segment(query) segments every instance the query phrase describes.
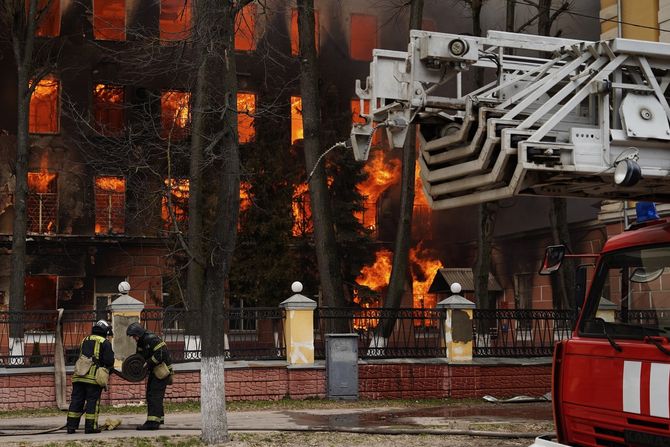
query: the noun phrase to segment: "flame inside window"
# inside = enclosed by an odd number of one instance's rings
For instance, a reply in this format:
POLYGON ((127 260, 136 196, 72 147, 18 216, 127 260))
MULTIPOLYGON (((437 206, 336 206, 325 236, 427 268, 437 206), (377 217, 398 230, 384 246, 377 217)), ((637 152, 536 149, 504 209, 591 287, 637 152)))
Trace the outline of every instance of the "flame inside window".
POLYGON ((124 177, 112 177, 100 176, 95 178, 95 234, 121 234, 125 232, 125 201, 126 183, 124 177))
POLYGON ((240 213, 244 212, 250 208, 251 204, 251 195, 250 197, 251 183, 244 181, 240 182, 240 213))
MULTIPOLYGON (((297 9, 293 9, 291 19, 291 33, 290 37, 291 41, 291 52, 292 56, 297 56, 299 53, 299 34, 298 17, 298 13, 297 9)), ((319 18, 318 11, 314 11, 315 25, 315 45, 318 52, 320 47, 319 38, 319 18)))
POLYGON ((125 4, 125 0, 93 0, 93 29, 95 39, 102 40, 108 40, 121 41, 125 40, 125 23, 126 17, 125 4))
POLYGON ((161 97, 161 112, 162 132, 161 136, 164 138, 177 139, 183 138, 187 135, 190 122, 190 93, 178 91, 165 91, 161 97))
POLYGON ((57 210, 57 173, 52 173, 47 171, 46 166, 47 161, 44 157, 41 162, 40 172, 28 172, 27 178, 28 184, 27 211, 27 224, 29 233, 47 234, 56 232, 57 210))
POLYGON ((301 97, 293 96, 291 98, 291 142, 295 144, 295 141, 304 137, 303 123, 302 114, 302 102, 301 97))
POLYGON ((95 121, 96 130, 105 135, 118 135, 124 129, 124 91, 123 87, 99 84, 94 87, 93 98, 93 110, 95 121))
MULTIPOLYGON (((36 36, 45 37, 57 37, 60 33, 61 11, 61 0, 38 0, 36 13, 35 15, 37 22, 35 33, 36 36)), ((31 1, 30 0, 26 0, 26 13, 28 13, 31 1)))
POLYGON ((161 0, 160 5, 160 16, 159 20, 160 36, 160 40, 171 41, 178 41, 183 40, 189 37, 191 24, 191 2, 188 0, 161 0))
POLYGON ((58 133, 59 129, 59 81, 51 78, 44 78, 38 82, 32 94, 30 102, 29 123, 29 132, 34 133, 58 133))
POLYGON ((243 51, 253 51, 256 47, 255 32, 256 10, 256 4, 250 3, 241 10, 236 17, 235 30, 235 37, 234 46, 236 50, 243 51))
POLYGON ((377 19, 375 15, 351 14, 350 56, 353 60, 368 61, 372 61, 372 51, 377 45, 377 19))
MULTIPOLYGON (((172 229, 176 224, 185 224, 188 219, 189 179, 165 179, 166 193, 162 199, 162 206, 161 215, 164 222, 164 229, 172 229)), ((184 225, 180 225, 180 231, 185 231, 184 225)))
POLYGON ((239 143, 247 143, 253 140, 255 136, 255 131, 253 114, 256 112, 256 96, 252 93, 238 93, 237 98, 238 120, 239 143))
POLYGON ((312 217, 310 196, 309 192, 308 185, 303 183, 295 186, 293 194, 293 201, 292 205, 293 217, 293 227, 292 232, 293 236, 303 236, 313 231, 312 217))

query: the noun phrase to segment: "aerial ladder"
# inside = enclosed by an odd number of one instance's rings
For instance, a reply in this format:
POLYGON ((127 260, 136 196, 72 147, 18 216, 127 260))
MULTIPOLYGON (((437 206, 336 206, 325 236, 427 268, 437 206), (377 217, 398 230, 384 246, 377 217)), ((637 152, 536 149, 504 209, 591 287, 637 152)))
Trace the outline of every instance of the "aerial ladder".
POLYGON ((596 42, 492 31, 485 38, 412 30, 407 52, 375 49, 364 88, 357 80, 356 89, 365 123, 352 126, 351 140, 356 160, 367 160, 373 133, 385 130, 391 147, 403 147, 410 124, 418 124, 420 174, 424 193, 433 209, 447 209, 523 195, 666 201, 670 198, 670 183, 667 179, 670 167, 670 107, 665 95, 670 82, 670 45, 625 39, 596 42), (486 85, 464 93, 464 76, 472 76, 473 69, 484 69, 486 85))

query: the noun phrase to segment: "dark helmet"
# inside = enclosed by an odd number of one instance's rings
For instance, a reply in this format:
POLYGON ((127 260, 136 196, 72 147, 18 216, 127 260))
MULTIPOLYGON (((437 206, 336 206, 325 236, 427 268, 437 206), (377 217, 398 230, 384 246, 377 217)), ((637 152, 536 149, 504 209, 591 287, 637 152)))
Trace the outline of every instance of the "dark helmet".
POLYGON ((107 321, 103 320, 99 320, 93 325, 92 332, 94 334, 104 336, 113 336, 112 326, 107 321))
POLYGON ((126 331, 126 335, 129 337, 133 336, 142 337, 146 332, 146 331, 143 326, 136 322, 133 322, 133 323, 129 325, 126 331))

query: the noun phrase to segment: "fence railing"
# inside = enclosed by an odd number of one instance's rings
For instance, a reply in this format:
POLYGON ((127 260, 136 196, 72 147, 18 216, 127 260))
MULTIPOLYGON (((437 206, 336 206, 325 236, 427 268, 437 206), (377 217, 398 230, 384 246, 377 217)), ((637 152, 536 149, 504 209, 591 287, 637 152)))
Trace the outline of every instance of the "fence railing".
MULTIPOLYGON (((314 312, 314 346, 316 359, 324 359, 326 334, 335 333, 357 333, 359 341, 358 345, 359 357, 363 359, 414 358, 446 358, 445 323, 446 314, 444 309, 403 308, 395 310, 380 308, 333 308, 319 307, 314 312)), ((555 343, 570 337, 577 313, 570 310, 474 310, 473 321, 473 356, 478 357, 518 357, 551 356, 555 343)), ((225 310, 223 317, 223 333, 226 358, 232 360, 281 360, 286 358, 286 352, 283 321, 285 312, 279 308, 234 308, 225 310)), ((53 366, 56 337, 57 311, 27 311, 23 312, 0 312, 0 367, 53 366), (9 335, 22 334, 19 342, 9 335)), ((198 361, 201 357, 201 320, 199 314, 181 309, 161 308, 142 310, 141 321, 151 331, 162 337, 167 344, 174 362, 198 361)), ((62 319, 62 337, 66 365, 73 365, 77 358, 81 340, 89 334, 93 322, 106 315, 94 310, 64 311, 62 319)), ((641 311, 631 317, 642 320, 652 318, 641 311)))
MULTIPOLYGON (((236 309, 225 309, 223 316, 224 322, 224 346, 226 359, 233 360, 278 360, 285 359, 286 353, 284 342, 283 322, 284 314, 281 308, 250 308, 236 309)), ((186 362, 201 359, 201 319, 199 313, 180 309, 144 309, 141 315, 141 321, 146 325, 147 329, 161 336, 168 346, 173 362, 186 362)))
POLYGON ((570 338, 577 316, 575 310, 533 310, 527 309, 505 310, 493 310, 475 309, 473 315, 473 357, 521 357, 552 356, 555 342, 570 338))
POLYGON ((359 337, 358 350, 359 358, 430 358, 443 357, 447 354, 444 339, 444 311, 437 309, 400 308, 396 310, 377 308, 354 309, 350 308, 322 308, 315 309, 315 335, 314 339, 315 359, 325 359, 325 336, 329 333, 357 333, 359 337))

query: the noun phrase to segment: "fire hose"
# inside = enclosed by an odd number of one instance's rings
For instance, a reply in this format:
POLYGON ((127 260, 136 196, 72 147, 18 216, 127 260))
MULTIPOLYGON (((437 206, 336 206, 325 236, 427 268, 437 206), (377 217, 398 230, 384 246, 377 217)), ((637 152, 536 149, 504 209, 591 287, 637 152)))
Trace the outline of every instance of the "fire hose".
MULTIPOLYGON (((146 376, 148 371, 148 367, 143 357, 138 354, 133 354, 124 360, 120 371, 112 368, 109 373, 114 374, 129 382, 141 382, 146 376)), ((14 433, 8 433, 5 431, 0 431, 0 437, 11 436, 21 436, 30 435, 49 434, 64 429, 67 425, 63 425, 58 427, 42 430, 38 428, 32 428, 28 426, 15 427, 18 432, 14 433), (38 431, 31 431, 33 430, 40 430, 38 431)), ((111 429, 115 428, 118 424, 111 423, 111 429)), ((2 427, 3 430, 12 429, 13 427, 2 427)))

